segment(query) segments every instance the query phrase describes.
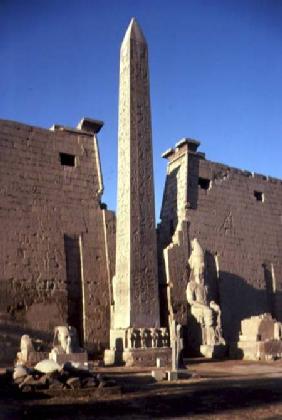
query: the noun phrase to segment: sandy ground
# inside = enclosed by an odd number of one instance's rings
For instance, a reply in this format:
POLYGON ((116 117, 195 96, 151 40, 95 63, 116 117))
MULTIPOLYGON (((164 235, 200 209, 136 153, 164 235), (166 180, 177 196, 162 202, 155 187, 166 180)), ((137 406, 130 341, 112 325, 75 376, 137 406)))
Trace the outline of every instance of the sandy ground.
POLYGON ((11 395, 3 386, 0 390, 0 419, 114 419, 149 419, 153 418, 168 419, 282 419, 282 361, 269 362, 223 361, 190 360, 188 364, 188 372, 195 374, 193 378, 171 382, 154 382, 151 377, 149 368, 140 370, 125 368, 101 368, 97 369, 101 374, 116 380, 117 386, 113 388, 71 391, 70 390, 15 394, 11 395))

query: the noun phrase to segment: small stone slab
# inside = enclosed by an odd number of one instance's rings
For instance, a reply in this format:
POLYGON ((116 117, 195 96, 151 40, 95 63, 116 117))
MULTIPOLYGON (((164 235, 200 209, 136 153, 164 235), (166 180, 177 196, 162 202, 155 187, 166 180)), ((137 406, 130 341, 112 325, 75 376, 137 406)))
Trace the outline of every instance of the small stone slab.
POLYGON ((156 367, 156 360, 159 359, 162 366, 167 366, 167 367, 171 366, 171 357, 172 353, 171 348, 165 347, 160 347, 156 348, 146 348, 126 349, 123 351, 122 356, 126 366, 131 367, 129 366, 140 367, 156 367))
POLYGON ((168 377, 168 381, 174 381, 178 380, 178 372, 176 371, 168 371, 167 373, 168 377))
POLYGON ((165 380, 167 376, 167 373, 165 371, 161 370, 152 370, 152 376, 157 382, 165 380))
POLYGON ((88 356, 87 352, 71 353, 67 354, 63 353, 64 354, 59 354, 52 352, 48 354, 51 361, 52 360, 57 363, 62 365, 69 362, 70 363, 77 364, 83 366, 88 367, 88 356))
POLYGON ((176 370, 173 370, 167 371, 167 375, 168 381, 174 381, 182 379, 189 379, 193 376, 192 375, 188 370, 184 369, 180 369, 176 370))

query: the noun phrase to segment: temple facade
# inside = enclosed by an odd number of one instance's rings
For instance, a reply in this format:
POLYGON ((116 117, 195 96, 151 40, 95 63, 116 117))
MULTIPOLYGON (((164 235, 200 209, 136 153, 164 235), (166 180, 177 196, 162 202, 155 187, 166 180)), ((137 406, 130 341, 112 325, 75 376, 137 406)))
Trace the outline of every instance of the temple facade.
POLYGON ((99 121, 83 119, 76 129, 54 125, 50 130, 30 126, 10 121, 0 121, 0 195, 1 199, 0 220, 1 237, 0 242, 0 347, 3 357, 8 354, 4 349, 18 347, 21 335, 26 333, 44 339, 52 336, 54 326, 68 323, 77 328, 81 343, 91 351, 101 351, 109 341, 111 286, 114 265, 114 230, 115 218, 114 213, 107 211, 101 201, 103 186, 98 147, 97 134, 103 124, 99 121))
POLYGON ((282 180, 230 167, 226 165, 207 160, 204 154, 198 151, 199 142, 186 138, 178 142, 175 147, 167 151, 162 156, 168 160, 166 181, 161 211, 161 221, 158 228, 159 266, 160 290, 163 303, 162 322, 168 322, 168 318, 175 318, 185 326, 189 312, 185 291, 189 277, 189 268, 186 261, 191 253, 191 241, 196 238, 205 252, 205 274, 209 297, 221 306, 223 335, 227 343, 238 342, 242 320, 251 316, 269 313, 277 320, 282 321, 282 225, 281 221, 282 211, 282 180))
POLYGON ((168 162, 159 226, 155 230, 151 126, 147 46, 141 30, 133 19, 125 36, 121 50, 119 129, 118 217, 102 203, 103 185, 97 135, 103 125, 101 121, 85 118, 74 128, 55 125, 49 129, 35 127, 16 122, 0 120, 0 361, 13 359, 22 333, 49 341, 55 326, 70 324, 77 329, 81 344, 90 352, 101 353, 106 348, 114 350, 116 341, 122 342, 122 348, 149 347, 169 347, 169 328, 177 322, 184 327, 184 354, 196 354, 199 343, 189 327, 193 303, 198 304, 193 287, 203 291, 202 301, 206 307, 199 315, 206 335, 214 336, 227 349, 239 340, 242 320, 267 313, 282 322, 282 180, 229 167, 206 159, 196 140, 184 138, 162 155, 168 162), (201 250, 201 270, 191 278, 191 244, 197 242, 201 250), (210 319, 208 328, 205 316, 217 316, 217 323, 210 319), (191 286, 187 295, 187 284, 191 286))

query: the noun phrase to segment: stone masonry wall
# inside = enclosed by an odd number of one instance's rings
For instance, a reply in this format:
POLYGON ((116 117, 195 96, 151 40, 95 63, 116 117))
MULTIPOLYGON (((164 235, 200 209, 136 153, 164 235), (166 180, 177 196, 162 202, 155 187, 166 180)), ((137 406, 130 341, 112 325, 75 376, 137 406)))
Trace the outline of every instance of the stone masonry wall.
POLYGON ((19 344, 20 334, 29 333, 33 336, 51 338, 54 326, 70 322, 77 328, 84 344, 90 350, 100 350, 108 344, 110 305, 110 268, 107 256, 109 252, 108 246, 114 221, 113 214, 101 209, 100 200, 103 188, 100 169, 97 140, 93 134, 77 130, 59 129, 52 131, 9 121, 0 120, 0 329, 1 349, 0 357, 4 358, 3 349, 19 344), (61 153, 75 156, 75 166, 61 165, 61 153))
MULTIPOLYGON (((168 172, 161 214, 161 223, 159 227, 159 248, 165 250, 165 255, 173 254, 174 258, 169 259, 164 275, 169 277, 169 288, 172 296, 171 307, 175 317, 179 317, 179 307, 182 312, 182 321, 184 324, 183 310, 186 300, 185 291, 189 273, 185 272, 184 253, 178 252, 184 242, 178 239, 183 233, 183 226, 177 218, 179 211, 175 208, 177 195, 184 196, 183 187, 187 196, 185 222, 188 229, 189 240, 196 237, 205 251, 207 272, 206 276, 211 298, 219 301, 222 310, 223 330, 225 338, 228 342, 237 341, 242 319, 269 311, 278 321, 282 319, 282 181, 277 179, 240 170, 206 160, 202 154, 190 150, 189 141, 169 154, 168 172), (176 171, 178 161, 180 174, 183 155, 188 155, 188 168, 181 180, 171 174, 176 171)), ((186 241, 184 246, 189 248, 186 241)), ((165 277, 162 282, 168 281, 165 277)))

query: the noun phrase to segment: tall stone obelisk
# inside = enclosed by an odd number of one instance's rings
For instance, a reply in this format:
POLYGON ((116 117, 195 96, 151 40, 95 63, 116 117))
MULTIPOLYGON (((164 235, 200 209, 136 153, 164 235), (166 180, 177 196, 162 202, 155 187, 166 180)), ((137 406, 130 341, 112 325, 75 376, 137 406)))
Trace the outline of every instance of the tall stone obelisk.
POLYGON ((135 19, 132 19, 126 33, 121 46, 120 59, 119 122, 118 149, 118 192, 116 242, 116 270, 114 290, 115 291, 114 328, 141 327, 148 327, 159 326, 159 305, 157 271, 157 259, 154 198, 151 123, 148 60, 148 51, 146 41, 135 19))
POLYGON ((111 348, 123 350, 130 347, 136 347, 138 342, 144 344, 144 334, 148 336, 149 332, 160 326, 156 239, 154 197, 151 117, 150 102, 148 58, 147 44, 141 29, 133 17, 126 32, 121 46, 120 57, 119 120, 118 149, 118 194, 116 240, 116 270, 113 282, 113 297, 114 303, 111 318, 111 348))

